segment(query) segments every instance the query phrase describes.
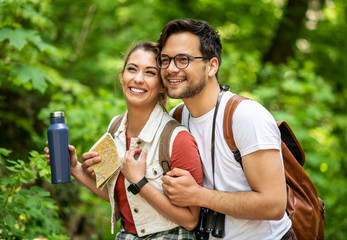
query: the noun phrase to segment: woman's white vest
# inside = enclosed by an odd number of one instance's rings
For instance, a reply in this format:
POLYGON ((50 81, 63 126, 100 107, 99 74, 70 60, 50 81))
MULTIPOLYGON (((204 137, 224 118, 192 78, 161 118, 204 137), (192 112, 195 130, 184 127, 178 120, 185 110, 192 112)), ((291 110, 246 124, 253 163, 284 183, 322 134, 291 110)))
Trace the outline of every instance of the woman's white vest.
MULTIPOLYGON (((159 143, 161 133, 167 122, 173 119, 157 104, 150 116, 150 117, 143 129, 137 138, 131 138, 130 147, 129 149, 134 149, 138 148, 143 149, 148 149, 146 164, 147 164, 145 176, 151 185, 163 192, 161 179, 163 175, 163 170, 159 162, 159 143)), ((128 191, 126 193, 137 232, 140 237, 146 235, 158 232, 170 230, 178 226, 160 214, 143 198, 139 194, 135 195, 128 191)), ((122 160, 126 150, 126 134, 127 112, 126 112, 118 129, 113 136, 117 149, 119 157, 122 160)), ((111 232, 113 233, 116 222, 120 216, 117 203, 114 197, 114 189, 120 171, 117 171, 107 184, 110 202, 112 209, 112 215, 111 219, 112 225, 111 232)), ((175 138, 180 131, 187 130, 183 127, 177 127, 173 133, 170 142, 170 157, 172 150, 172 145, 175 138)), ((125 180, 125 190, 130 184, 125 178, 125 180)), ((116 117, 111 122, 109 126, 111 126, 116 117)))

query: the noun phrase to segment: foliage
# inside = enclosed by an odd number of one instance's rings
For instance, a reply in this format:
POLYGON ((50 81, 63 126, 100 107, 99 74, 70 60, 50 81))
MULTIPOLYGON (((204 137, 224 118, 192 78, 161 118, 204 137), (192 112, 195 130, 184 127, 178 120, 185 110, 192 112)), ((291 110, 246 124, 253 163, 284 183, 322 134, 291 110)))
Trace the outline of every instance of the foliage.
MULTIPOLYGON (((118 80, 118 73, 122 66, 123 53, 135 42, 142 40, 156 41, 163 26, 172 19, 188 17, 207 21, 216 27, 221 36, 223 47, 223 59, 219 74, 219 82, 230 85, 233 92, 248 96, 261 103, 279 120, 285 120, 290 123, 306 153, 305 168, 317 187, 319 195, 327 204, 326 239, 344 239, 344 230, 347 226, 344 206, 347 165, 345 154, 347 148, 346 103, 346 93, 347 31, 346 0, 233 0, 151 1, 117 0, 56 1, 46 0, 0 0, 0 128, 2 132, 0 146, 13 150, 12 156, 21 160, 9 162, 3 157, 1 164, 17 171, 7 178, 2 178, 1 199, 11 199, 12 208, 7 210, 22 228, 39 228, 37 216, 25 207, 26 203, 12 199, 28 196, 43 204, 50 220, 54 215, 56 229, 63 225, 71 238, 110 239, 109 223, 110 213, 109 204, 97 198, 75 181, 68 185, 48 185, 50 171, 40 155, 31 149, 42 152, 46 138, 46 130, 49 124, 49 113, 58 110, 65 111, 67 124, 70 129, 70 143, 76 147, 78 155, 89 150, 93 144, 106 130, 109 122, 116 115, 125 111, 126 105, 118 80), (296 12, 296 8, 288 3, 299 3, 307 6, 302 23, 287 13, 296 12), (270 49, 276 54, 282 53, 289 47, 287 58, 279 63, 267 56, 270 49), (285 31, 284 45, 276 48, 275 40, 282 31, 295 24, 295 31, 285 31), (11 190, 14 197, 10 198, 4 192, 17 173, 17 186, 11 190), (22 216, 13 209, 22 209, 26 211, 22 216), (48 200, 47 190, 55 201, 48 200)), ((9 232, 12 219, 1 212, 2 222, 0 226, 9 232)), ((180 100, 169 99, 167 109, 174 107, 180 100)), ((8 155, 7 150, 1 150, 2 156, 8 155)), ((18 229, 14 223, 11 230, 18 229)), ((9 169, 1 171, 8 174, 9 169)))
POLYGON ((20 159, 16 161, 7 159, 11 151, 0 147, 0 165, 2 169, 0 183, 1 183, 0 196, 1 211, 0 214, 0 235, 2 239, 32 239, 43 236, 52 239, 69 239, 61 225, 61 221, 57 217, 58 213, 55 205, 55 201, 50 197, 50 193, 33 184, 38 178, 34 169, 38 169, 38 175, 46 177, 49 172, 45 166, 45 160, 35 151, 31 152, 30 162, 26 163, 20 159))
POLYGON ((52 81, 50 77, 46 72, 45 67, 41 62, 46 56, 56 56, 56 49, 50 44, 43 40, 39 33, 41 31, 49 30, 51 23, 43 14, 48 10, 48 1, 44 1, 36 4, 25 4, 21 5, 18 1, 1 1, 1 10, 3 18, 0 27, 0 39, 2 51, 0 56, 6 56, 4 63, 7 67, 3 69, 2 74, 9 77, 1 80, 6 80, 15 86, 19 86, 28 90, 35 89, 42 93, 48 88, 48 82, 52 81), (16 18, 20 19, 19 21, 23 21, 23 25, 19 24, 16 18), (7 14, 3 14, 6 8, 7 14), (34 9, 38 6, 38 10, 34 9))

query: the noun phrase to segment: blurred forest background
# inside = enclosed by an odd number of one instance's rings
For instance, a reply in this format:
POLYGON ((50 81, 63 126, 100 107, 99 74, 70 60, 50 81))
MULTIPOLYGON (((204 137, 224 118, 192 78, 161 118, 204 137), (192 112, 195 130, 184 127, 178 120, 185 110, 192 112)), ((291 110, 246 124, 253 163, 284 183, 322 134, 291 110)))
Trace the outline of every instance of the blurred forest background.
MULTIPOLYGON (((277 120, 286 120, 292 127, 306 153, 305 169, 317 187, 319 195, 326 203, 327 211, 325 230, 327 239, 345 239, 347 226, 347 210, 345 206, 347 194, 347 161, 346 157, 347 141, 346 105, 347 87, 347 0, 174 0, 170 1, 152 0, 87 0, 81 1, 59 0, 0 0, 0 184, 0 239, 33 239, 41 236, 50 239, 115 239, 110 233, 110 208, 108 203, 98 198, 76 181, 68 184, 50 185, 50 170, 43 157, 50 112, 57 110, 65 111, 66 122, 70 129, 70 143, 76 146, 79 156, 88 150, 106 130, 110 120, 116 115, 124 111, 126 106, 118 81, 118 75, 122 65, 124 52, 134 43, 140 40, 157 40, 161 30, 168 21, 177 18, 194 18, 208 21, 218 29, 223 43, 223 60, 219 74, 221 83, 230 85, 232 91, 253 98, 270 110, 277 120)), ((168 110, 180 101, 169 100, 168 110)))

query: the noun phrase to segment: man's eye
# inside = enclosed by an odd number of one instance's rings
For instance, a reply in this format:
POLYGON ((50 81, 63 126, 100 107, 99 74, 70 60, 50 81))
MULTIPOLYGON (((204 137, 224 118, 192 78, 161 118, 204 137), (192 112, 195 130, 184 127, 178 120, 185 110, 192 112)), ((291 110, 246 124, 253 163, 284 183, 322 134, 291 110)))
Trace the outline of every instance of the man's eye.
POLYGON ((163 59, 161 59, 161 63, 164 64, 168 64, 169 60, 170 59, 165 58, 163 59))
POLYGON ((186 57, 178 57, 177 59, 176 57, 176 61, 177 61, 181 63, 187 63, 188 62, 188 58, 186 57))

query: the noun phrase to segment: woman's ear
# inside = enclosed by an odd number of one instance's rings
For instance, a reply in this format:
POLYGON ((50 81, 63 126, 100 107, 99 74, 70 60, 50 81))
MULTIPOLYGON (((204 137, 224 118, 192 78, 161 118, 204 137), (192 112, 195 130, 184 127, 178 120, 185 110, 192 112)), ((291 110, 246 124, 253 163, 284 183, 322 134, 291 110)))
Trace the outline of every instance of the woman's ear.
POLYGON ((219 62, 217 58, 215 57, 214 57, 210 59, 209 62, 207 70, 208 72, 208 77, 214 77, 216 74, 218 70, 219 66, 219 62))
POLYGON ((166 88, 165 88, 162 80, 161 79, 160 84, 159 93, 166 93, 166 88))
POLYGON ((120 78, 119 76, 121 84, 123 84, 123 72, 122 72, 119 74, 120 78))
POLYGON ((162 84, 159 90, 159 93, 166 93, 166 89, 162 84))

